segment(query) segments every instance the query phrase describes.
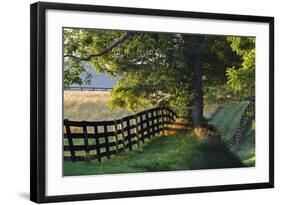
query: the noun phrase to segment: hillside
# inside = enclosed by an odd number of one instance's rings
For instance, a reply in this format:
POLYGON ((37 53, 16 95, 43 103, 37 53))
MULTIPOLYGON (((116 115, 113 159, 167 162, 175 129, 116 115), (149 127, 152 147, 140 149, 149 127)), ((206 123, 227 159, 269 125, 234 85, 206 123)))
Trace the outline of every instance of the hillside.
MULTIPOLYGON (((213 116, 209 119, 209 123, 215 126, 216 128, 221 134, 224 140, 228 141, 232 137, 239 125, 242 116, 244 111, 248 104, 248 102, 230 102, 226 104, 214 112, 213 116)), ((240 143, 231 148, 234 153, 239 156, 244 163, 249 166, 255 166, 255 133, 252 127, 252 120, 249 120, 246 124, 242 131, 242 137, 240 143)))

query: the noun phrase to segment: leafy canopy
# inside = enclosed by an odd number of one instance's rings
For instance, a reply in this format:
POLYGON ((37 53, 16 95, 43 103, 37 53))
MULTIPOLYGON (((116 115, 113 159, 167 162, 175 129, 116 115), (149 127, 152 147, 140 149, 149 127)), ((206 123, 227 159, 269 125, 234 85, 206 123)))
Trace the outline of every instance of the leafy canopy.
POLYGON ((230 45, 233 51, 237 53, 242 59, 242 63, 238 66, 233 66, 228 68, 226 72, 226 75, 228 79, 228 84, 235 92, 247 97, 251 97, 254 96, 255 92, 255 38, 251 37, 228 37, 228 41, 231 43, 230 45))
MULTIPOLYGON (((134 110, 147 105, 168 105, 175 109, 178 113, 184 116, 188 115, 191 103, 196 94, 194 90, 194 74, 197 66, 201 66, 204 70, 203 77, 204 87, 217 86, 223 85, 228 81, 231 85, 231 73, 241 62, 240 56, 245 57, 240 54, 240 50, 230 39, 225 36, 199 35, 193 35, 170 33, 159 33, 137 32, 118 31, 87 29, 64 29, 65 85, 69 85, 73 83, 83 83, 79 79, 79 74, 86 71, 83 68, 83 62, 89 62, 97 71, 106 73, 112 76, 117 76, 119 80, 112 91, 112 97, 110 103, 110 107, 125 107, 134 110), (226 67, 229 67, 227 77, 226 75, 226 67)), ((208 88, 203 90, 208 93, 208 88)))

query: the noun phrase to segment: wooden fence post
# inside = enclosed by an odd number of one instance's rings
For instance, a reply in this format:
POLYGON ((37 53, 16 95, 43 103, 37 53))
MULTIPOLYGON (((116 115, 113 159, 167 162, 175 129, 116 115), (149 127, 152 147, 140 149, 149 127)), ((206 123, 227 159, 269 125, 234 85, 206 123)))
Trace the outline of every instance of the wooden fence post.
POLYGON ((115 136, 115 141, 116 153, 118 154, 119 153, 119 149, 118 136, 118 128, 116 118, 114 121, 115 136))
POLYGON ((154 119, 155 121, 154 109, 151 113, 152 127, 152 132, 153 132, 152 136, 155 136, 155 124, 154 119))
POLYGON ((140 129, 141 133, 141 137, 143 144, 145 139, 144 138, 144 133, 143 120, 143 114, 141 114, 140 117, 140 121, 141 131, 140 129))
POLYGON ((172 122, 171 113, 169 109, 167 109, 168 117, 168 122, 171 123, 172 122))
POLYGON ((165 107, 163 107, 163 114, 164 122, 166 125, 167 121, 167 111, 165 107))
POLYGON ((123 119, 120 119, 121 123, 121 128, 122 142, 122 148, 124 152, 125 150, 125 140, 124 127, 124 123, 123 119))
POLYGON ((69 124, 69 120, 67 119, 63 121, 65 122, 64 123, 66 130, 67 137, 70 150, 71 156, 72 161, 75 161, 75 151, 74 149, 72 136, 71 131, 69 124))
POLYGON ((134 115, 134 119, 136 128, 135 127, 136 131, 135 134, 136 132, 137 143, 138 147, 140 147, 139 136, 138 128, 138 124, 137 115, 134 115))
POLYGON ((157 130, 157 134, 161 133, 160 132, 160 120, 159 122, 160 114, 160 109, 157 109, 156 112, 156 116, 157 130))
POLYGON ((94 126, 94 134, 96 143, 96 147, 97 157, 98 161, 101 162, 100 150, 100 146, 98 132, 98 128, 96 124, 94 126))
POLYGON ((147 128, 148 128, 147 131, 147 136, 150 140, 151 139, 151 135, 150 126, 149 120, 148 111, 145 111, 146 120, 147 128))
POLYGON ((89 150, 88 137, 87 126, 86 126, 84 121, 81 122, 83 129, 83 133, 84 143, 85 147, 86 157, 89 158, 89 150))
POLYGON ((127 128, 128 132, 127 130, 128 134, 127 139, 128 137, 129 150, 132 151, 132 143, 131 136, 132 138, 131 133, 130 119, 127 119, 126 122, 128 129, 127 128))
POLYGON ((163 113, 164 111, 162 107, 161 110, 161 119, 162 129, 161 129, 163 133, 164 131, 164 126, 165 126, 163 113))
POLYGON ((107 125, 104 125, 104 131, 105 137, 106 151, 106 156, 109 160, 110 159, 109 146, 109 141, 107 133, 108 133, 107 129, 107 125))

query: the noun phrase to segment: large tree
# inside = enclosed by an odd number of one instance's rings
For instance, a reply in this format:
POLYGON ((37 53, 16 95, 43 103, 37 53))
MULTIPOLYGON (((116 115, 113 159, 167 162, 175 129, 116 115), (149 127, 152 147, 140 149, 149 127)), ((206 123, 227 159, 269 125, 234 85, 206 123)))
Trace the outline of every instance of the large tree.
POLYGON ((136 109, 147 104, 168 105, 175 109, 179 114, 186 117, 191 115, 194 126, 200 127, 203 119, 203 90, 204 86, 219 86, 225 84, 227 80, 225 73, 226 67, 238 66, 240 59, 238 55, 232 51, 226 36, 222 36, 160 33, 135 32, 80 29, 66 29, 64 32, 64 43, 65 73, 68 74, 72 73, 72 79, 68 79, 67 75, 65 75, 65 84, 72 82, 74 77, 78 83, 79 79, 76 74, 83 72, 83 68, 82 63, 85 61, 89 63, 99 71, 108 73, 109 75, 118 76, 118 82, 112 92, 111 106, 118 106, 136 109))

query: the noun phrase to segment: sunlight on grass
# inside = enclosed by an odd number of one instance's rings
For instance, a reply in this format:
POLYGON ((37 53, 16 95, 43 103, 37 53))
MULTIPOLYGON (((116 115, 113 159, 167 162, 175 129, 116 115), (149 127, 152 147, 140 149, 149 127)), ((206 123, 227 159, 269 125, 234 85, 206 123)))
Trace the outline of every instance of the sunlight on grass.
POLYGON ((253 157, 243 161, 244 164, 248 166, 254 166, 255 164, 255 156, 253 156, 253 157))
POLYGON ((64 91, 64 119, 83 121, 81 120, 89 121, 110 120, 122 117, 132 113, 127 110, 118 108, 117 108, 112 111, 108 110, 107 104, 110 98, 110 91, 64 91))
POLYGON ((210 120, 209 123, 214 125, 221 133, 225 139, 228 139, 233 136, 233 135, 239 124, 240 120, 245 108, 247 107, 248 103, 248 102, 243 101, 245 102, 232 102, 228 103, 220 109, 219 110, 210 120))
POLYGON ((206 104, 208 105, 204 105, 204 109, 203 113, 205 118, 209 120, 210 119, 215 115, 217 111, 220 107, 218 104, 206 104))

